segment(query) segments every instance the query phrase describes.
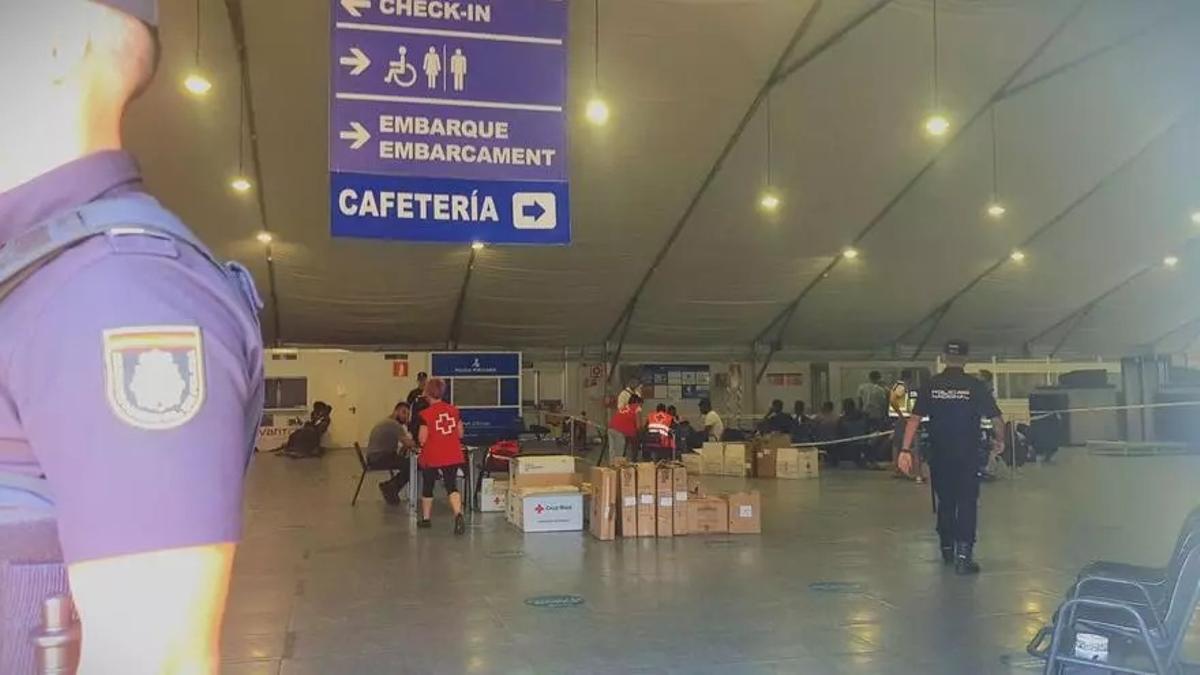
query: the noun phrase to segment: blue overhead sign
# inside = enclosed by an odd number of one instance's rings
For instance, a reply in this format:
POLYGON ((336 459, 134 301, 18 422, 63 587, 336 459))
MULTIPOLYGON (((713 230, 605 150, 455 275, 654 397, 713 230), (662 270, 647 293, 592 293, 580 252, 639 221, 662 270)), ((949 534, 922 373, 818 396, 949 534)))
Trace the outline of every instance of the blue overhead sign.
POLYGON ((565 0, 331 0, 333 17, 330 137, 332 235, 432 242, 471 242, 529 244, 569 244, 570 222, 565 106, 567 91, 567 4, 565 0))
POLYGON ((455 352, 436 352, 431 355, 431 371, 434 377, 469 377, 474 376, 519 377, 521 373, 521 354, 513 352, 491 352, 477 353, 455 352))

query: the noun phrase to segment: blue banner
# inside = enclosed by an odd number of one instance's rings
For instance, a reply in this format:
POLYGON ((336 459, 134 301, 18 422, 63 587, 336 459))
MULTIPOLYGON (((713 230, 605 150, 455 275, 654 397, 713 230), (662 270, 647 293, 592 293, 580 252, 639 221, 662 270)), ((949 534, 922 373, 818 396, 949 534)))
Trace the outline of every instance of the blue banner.
POLYGON ((521 372, 521 358, 519 353, 481 353, 459 352, 436 352, 431 355, 431 373, 433 377, 449 378, 467 376, 519 377, 521 372))

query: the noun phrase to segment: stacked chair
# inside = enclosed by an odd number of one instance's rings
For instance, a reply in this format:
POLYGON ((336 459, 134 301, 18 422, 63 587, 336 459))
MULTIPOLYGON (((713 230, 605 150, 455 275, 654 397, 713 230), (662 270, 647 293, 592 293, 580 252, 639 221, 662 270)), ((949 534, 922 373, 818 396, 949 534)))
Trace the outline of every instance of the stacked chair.
POLYGON ((1185 518, 1171 556, 1163 567, 1145 567, 1110 561, 1095 561, 1082 569, 1054 616, 1053 625, 1044 627, 1026 648, 1031 655, 1047 658, 1044 673, 1128 673, 1136 675, 1165 675, 1179 672, 1183 666, 1181 649, 1200 595, 1200 510, 1199 506, 1185 518), (1102 663, 1079 657, 1075 652, 1076 633, 1091 633, 1109 638, 1109 659, 1102 663))

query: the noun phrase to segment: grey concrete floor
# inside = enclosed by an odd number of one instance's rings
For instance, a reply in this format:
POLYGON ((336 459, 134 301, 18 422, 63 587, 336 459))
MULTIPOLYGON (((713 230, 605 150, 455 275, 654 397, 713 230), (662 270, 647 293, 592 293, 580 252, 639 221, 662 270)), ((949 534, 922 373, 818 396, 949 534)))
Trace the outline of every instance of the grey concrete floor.
MULTIPOLYGON (((238 553, 224 639, 223 672, 229 675, 296 675, 432 673, 927 673, 966 674, 1035 672, 1022 647, 1049 616, 1078 567, 1095 557, 1161 565, 1185 513, 1200 500, 1200 458, 1106 458, 1067 449, 1054 464, 1023 467, 1016 477, 983 486, 978 557, 985 570, 978 578, 958 578, 940 565, 927 487, 856 469, 827 470, 818 482, 706 478, 713 491, 751 487, 764 493, 764 535, 599 542, 582 533, 522 535, 497 514, 475 515, 465 538, 453 538, 446 513, 435 514, 435 529, 419 532, 405 509, 385 506, 370 476, 356 508, 349 505, 358 472, 352 452, 333 452, 320 460, 289 460, 266 454, 256 457, 249 476, 246 537, 238 553), (575 608, 534 608, 524 600, 547 594, 575 594, 586 601, 575 608), (810 584, 833 581, 854 584, 837 593, 814 590, 810 584)), ((1193 638, 1188 653, 1200 655, 1200 638, 1193 638)))

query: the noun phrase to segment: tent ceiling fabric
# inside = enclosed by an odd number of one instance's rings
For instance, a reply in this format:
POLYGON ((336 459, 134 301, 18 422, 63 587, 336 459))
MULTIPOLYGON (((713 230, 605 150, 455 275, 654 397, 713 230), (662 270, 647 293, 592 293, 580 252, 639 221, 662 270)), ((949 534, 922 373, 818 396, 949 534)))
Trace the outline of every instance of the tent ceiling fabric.
MULTIPOLYGON (((997 103, 999 193, 1009 212, 998 223, 982 213, 991 191, 991 135, 987 115, 948 145, 920 134, 921 119, 931 110, 931 0, 894 0, 771 90, 772 182, 784 199, 778 214, 762 214, 755 205, 766 180, 766 113, 761 107, 638 299, 627 336, 632 345, 747 347, 944 145, 940 159, 859 244, 860 258, 840 263, 802 300, 781 339, 790 348, 885 351, 898 336, 914 345, 929 327, 914 325, 1033 235, 1024 264, 1001 264, 956 302, 930 335, 935 343, 954 333, 996 353, 1018 354, 1025 342, 1133 274, 1174 252, 1184 257, 1177 270, 1152 269, 1076 321, 1043 336, 1034 348, 1048 352, 1068 329, 1067 353, 1125 354, 1200 316, 1193 299, 1200 277, 1200 251, 1185 245, 1198 231, 1187 215, 1199 207, 1200 6, 1190 0, 1088 0, 1012 85, 1021 90, 997 103), (1085 193, 1089 196, 1055 222, 1055 216, 1085 193)), ((163 0, 164 62, 157 84, 130 115, 131 144, 142 160, 152 187, 222 255, 247 262, 267 297, 270 289, 256 198, 264 198, 273 247, 279 334, 269 306, 263 321, 267 340, 290 344, 424 346, 446 342, 470 253, 466 247, 332 239, 329 234, 327 160, 329 3, 325 0, 280 3, 202 0, 202 64, 217 86, 201 102, 183 94, 179 83, 193 64, 194 6, 190 0, 163 0), (238 170, 238 54, 225 2, 243 13, 263 183, 246 196, 232 194, 226 183, 238 170)), ((479 253, 463 307, 462 344, 525 347, 584 346, 602 342, 815 0, 600 0, 600 85, 614 112, 606 128, 586 125, 577 109, 592 93, 593 3, 571 1, 571 166, 574 243, 567 248, 493 247, 479 253)), ((1074 10, 1079 0, 940 0, 940 97, 953 124, 962 125, 1074 10)), ((874 6, 879 0, 825 0, 788 61, 795 62, 874 6)), ((1178 346, 1200 330, 1200 322, 1169 337, 1178 346)))

